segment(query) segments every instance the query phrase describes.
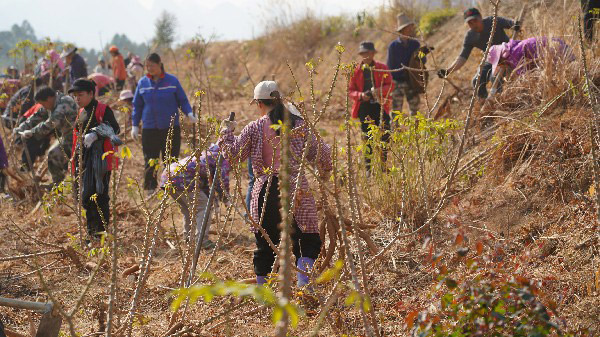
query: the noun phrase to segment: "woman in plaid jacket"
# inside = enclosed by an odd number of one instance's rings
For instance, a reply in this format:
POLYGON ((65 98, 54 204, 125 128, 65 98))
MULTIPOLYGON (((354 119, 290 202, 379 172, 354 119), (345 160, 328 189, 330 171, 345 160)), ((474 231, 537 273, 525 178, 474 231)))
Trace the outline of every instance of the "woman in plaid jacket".
MULTIPOLYGON (((310 270, 321 249, 316 206, 314 198, 310 192, 306 176, 299 176, 300 162, 305 146, 309 146, 306 160, 316 165, 320 172, 328 172, 332 170, 331 147, 314 135, 307 139, 309 131, 303 120, 297 112, 289 112, 294 109, 290 104, 287 109, 280 97, 276 82, 272 81, 263 81, 256 86, 252 103, 256 104, 263 116, 247 125, 238 136, 234 136, 235 123, 225 121, 218 144, 231 165, 250 159, 256 179, 251 193, 250 214, 252 220, 263 228, 276 246, 280 240, 281 206, 278 179, 280 151, 279 131, 270 126, 281 122, 285 113, 291 118, 292 128, 289 140, 292 154, 290 160, 290 195, 295 196, 292 229, 293 252, 297 259, 297 264, 300 269, 306 271, 310 270), (300 179, 299 190, 295 191, 297 179, 300 179), (267 193, 268 179, 272 180, 267 193), (264 206, 265 210, 262 216, 264 206)), ((264 284, 275 260, 275 254, 261 233, 253 227, 257 247, 254 253, 253 262, 258 284, 264 284)), ((306 275, 298 273, 298 286, 305 286, 310 281, 306 275)))

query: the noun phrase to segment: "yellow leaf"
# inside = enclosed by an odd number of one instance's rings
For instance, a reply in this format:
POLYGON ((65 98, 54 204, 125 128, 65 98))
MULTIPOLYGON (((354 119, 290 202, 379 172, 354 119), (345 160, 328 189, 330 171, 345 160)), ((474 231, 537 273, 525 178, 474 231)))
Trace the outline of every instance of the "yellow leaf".
POLYGON ((593 196, 591 197, 595 196, 595 186, 593 185, 592 184, 589 188, 588 193, 589 191, 590 196, 593 196))
POLYGON ((108 151, 104 153, 103 152, 102 159, 103 160, 109 155, 114 154, 114 151, 108 151))
POLYGON ((121 149, 121 156, 124 160, 124 158, 131 159, 132 155, 130 150, 128 146, 123 146, 121 149))

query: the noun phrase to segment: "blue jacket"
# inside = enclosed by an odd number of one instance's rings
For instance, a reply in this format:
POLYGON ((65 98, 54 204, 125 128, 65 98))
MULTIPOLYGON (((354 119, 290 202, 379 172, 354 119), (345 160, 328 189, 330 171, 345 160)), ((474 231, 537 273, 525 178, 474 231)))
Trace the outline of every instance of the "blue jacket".
POLYGON ((170 125, 171 117, 175 116, 175 126, 179 126, 178 110, 180 109, 187 115, 192 114, 192 109, 185 93, 178 79, 173 75, 166 73, 156 82, 147 76, 142 77, 138 83, 133 101, 132 125, 137 127, 142 120, 144 129, 168 129, 170 125))
MULTIPOLYGON (((419 49, 420 44, 417 40, 411 39, 403 41, 399 38, 390 43, 388 50, 387 66, 390 70, 399 68, 402 66, 408 66, 413 53, 419 49)), ((408 74, 406 70, 392 72, 392 78, 397 82, 401 82, 408 81, 408 74)), ((422 62, 426 62, 424 58, 422 62)))

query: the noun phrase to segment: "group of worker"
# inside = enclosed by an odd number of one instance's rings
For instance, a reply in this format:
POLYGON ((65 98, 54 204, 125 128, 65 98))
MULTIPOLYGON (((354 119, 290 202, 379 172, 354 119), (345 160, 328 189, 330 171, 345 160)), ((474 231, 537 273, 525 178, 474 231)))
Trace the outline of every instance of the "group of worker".
MULTIPOLYGON (((153 53, 146 57, 143 67, 136 70, 140 76, 132 93, 120 97, 131 105, 131 137, 135 140, 141 139, 144 161, 144 189, 149 196, 161 187, 177 202, 184 217, 184 236, 185 240, 208 230, 201 225, 206 216, 211 177, 220 169, 219 184, 214 184, 222 198, 226 200, 231 166, 247 162, 252 179, 247 193, 246 214, 256 241, 253 262, 257 284, 263 284, 268 281, 276 256, 269 241, 278 246, 281 236, 281 199, 279 174, 281 166, 281 121, 289 121, 291 128, 289 132, 289 196, 292 204, 291 237, 298 273, 298 286, 306 286, 310 281, 306 273, 311 269, 321 250, 316 204, 299 158, 306 158, 322 178, 327 178, 332 168, 331 147, 306 124, 293 102, 287 101, 275 81, 263 81, 256 85, 251 102, 256 108, 257 118, 235 135, 236 123, 230 120, 223 121, 217 142, 204 151, 181 159, 181 128, 179 114, 183 114, 185 124, 198 122, 184 90, 176 76, 167 73, 160 55, 153 53), (159 174, 160 158, 167 164, 159 174)), ((16 92, 5 113, 9 118, 15 141, 23 142, 22 170, 31 170, 37 158, 43 156, 48 146, 48 167, 54 186, 62 182, 68 172, 81 178, 75 190, 81 189, 89 236, 92 241, 101 235, 109 218, 109 188, 111 172, 118 164, 116 154, 121 129, 111 108, 97 99, 101 93, 96 82, 89 79, 81 65, 83 61, 74 48, 67 48, 61 56, 50 54, 44 71, 32 84, 16 92), (57 90, 52 80, 62 74, 56 70, 63 58, 70 67, 69 75, 72 80, 66 95, 57 90)), ((359 119, 365 139, 371 137, 372 124, 383 129, 382 141, 389 141, 392 110, 400 113, 406 99, 410 115, 415 115, 420 107, 420 95, 424 93, 427 81, 425 63, 432 48, 422 44, 416 37, 416 24, 407 16, 401 13, 398 17, 397 38, 388 45, 387 64, 374 60, 377 51, 373 42, 365 41, 359 45, 360 62, 354 71, 348 87, 349 97, 353 100, 352 117, 359 119)), ((448 68, 436 72, 444 80, 463 67, 474 48, 485 50, 489 40, 491 45, 487 61, 472 82, 480 85, 475 89, 480 100, 488 97, 487 85, 502 68, 520 74, 535 68, 540 48, 552 48, 558 57, 573 59, 568 46, 560 39, 510 40, 505 29, 520 30, 520 22, 497 16, 495 34, 491 36, 494 17, 483 17, 475 7, 464 11, 464 21, 469 26, 461 53, 448 68)), ((116 88, 123 88, 127 77, 125 61, 117 48, 110 48, 116 88)), ((6 155, 0 145, 0 169, 6 166, 6 155)), ((101 62, 94 73, 107 75, 101 62)), ((369 150, 365 159, 367 170, 371 170, 369 150)))

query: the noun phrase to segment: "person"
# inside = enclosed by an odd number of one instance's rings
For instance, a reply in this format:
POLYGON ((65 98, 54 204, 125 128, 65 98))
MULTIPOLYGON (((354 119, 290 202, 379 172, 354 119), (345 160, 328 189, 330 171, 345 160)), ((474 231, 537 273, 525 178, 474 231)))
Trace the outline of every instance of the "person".
MULTIPOLYGON (((270 127, 288 119, 292 126, 289 136, 291 154, 290 163, 290 195, 295 197, 294 201, 291 239, 297 266, 304 271, 310 271, 320 252, 322 243, 319 234, 316 206, 314 198, 310 192, 306 176, 299 176, 300 164, 298 158, 302 158, 304 146, 308 146, 307 161, 315 164, 323 178, 332 169, 331 148, 316 135, 309 136, 309 131, 303 119, 293 114, 284 105, 276 81, 262 81, 255 86, 253 102, 263 116, 247 125, 238 136, 234 136, 235 122, 224 121, 221 130, 221 135, 218 142, 224 156, 232 166, 251 158, 256 179, 252 191, 250 215, 252 222, 262 227, 276 246, 280 241, 282 218, 280 212, 281 204, 279 187, 280 151, 279 130, 270 127), (295 191, 297 178, 299 180, 299 191, 295 191)), ((256 241, 253 262, 257 285, 265 284, 275 260, 275 253, 262 235, 256 228, 252 227, 256 241)), ((303 287, 309 283, 308 276, 299 272, 297 286, 303 287)))
POLYGON ((109 51, 112 57, 112 63, 113 77, 116 83, 116 90, 122 90, 127 76, 126 70, 123 58, 123 55, 119 51, 118 47, 114 46, 109 47, 109 51))
MULTIPOLYGON (((202 224, 206 209, 210 187, 208 173, 210 169, 211 181, 216 171, 217 159, 219 155, 219 146, 216 144, 211 144, 208 149, 202 152, 199 159, 194 155, 182 159, 169 165, 161 174, 159 185, 163 190, 167 191, 172 198, 177 202, 184 217, 184 237, 186 242, 190 240, 191 218, 195 215, 196 235, 200 235, 202 228, 202 224), (195 180, 197 170, 198 172, 198 188, 196 191, 195 180), (196 211, 190 212, 195 197, 196 211)), ((225 191, 229 191, 229 173, 231 168, 227 160, 222 160, 220 170, 220 177, 215 186, 220 199, 225 200, 225 191)), ((210 247, 213 243, 207 239, 211 223, 209 221, 205 230, 205 240, 201 244, 205 247, 210 247)), ((218 210, 218 201, 215 197, 213 205, 218 210)), ((211 210, 209 210, 209 217, 211 210)))
POLYGON ((8 167, 8 159, 7 155, 2 138, 1 134, 0 137, 0 193, 4 195, 5 191, 7 180, 6 176, 4 172, 8 167))
POLYGON ((74 83, 74 81, 80 78, 85 78, 88 76, 87 65, 84 59, 77 52, 77 48, 71 46, 65 48, 60 56, 63 60, 64 58, 66 63, 70 68, 69 75, 70 83, 74 83))
POLYGON ((8 104, 11 97, 20 89, 21 85, 21 81, 18 79, 14 79, 6 77, 4 78, 0 78, 0 107, 1 111, 5 110, 8 104))
MULTIPOLYGON (((21 166, 24 171, 31 171, 33 165, 40 157, 44 156, 50 145, 50 137, 45 137, 41 139, 31 138, 25 140, 21 156, 21 166)), ((13 134, 17 137, 15 143, 21 143, 22 141, 19 134, 24 131, 31 129, 48 118, 48 112, 41 104, 36 103, 22 115, 26 119, 13 130, 13 134)))
POLYGON ((119 125, 110 107, 95 99, 95 83, 87 79, 76 80, 68 92, 73 95, 79 109, 76 123, 73 131, 71 152, 72 156, 71 160, 72 173, 78 174, 81 159, 82 171, 82 178, 77 189, 82 187, 82 205, 86 212, 86 221, 88 234, 92 238, 99 238, 110 218, 109 193, 111 171, 117 167, 118 162, 113 153, 118 152, 116 146, 121 144, 120 139, 116 136, 120 130, 119 125), (80 141, 79 132, 85 132, 82 138, 83 144, 77 143, 80 141), (82 158, 80 158, 79 146, 83 146, 82 151, 82 158))
POLYGON ((10 79, 17 80, 20 78, 19 70, 14 66, 13 67, 12 65, 7 68, 6 73, 10 79))
MULTIPOLYGON (((462 51, 452 64, 448 69, 440 69, 437 74, 439 78, 445 78, 454 72, 462 68, 467 61, 473 49, 477 48, 485 52, 491 33, 494 19, 491 15, 483 19, 479 10, 475 8, 469 8, 464 13, 464 22, 468 25, 470 29, 465 35, 462 51)), ((520 31, 520 23, 503 17, 496 17, 497 21, 495 33, 491 41, 491 46, 500 44, 504 42, 508 42, 509 38, 504 29, 512 29, 516 31, 520 31)), ((493 82, 491 71, 491 63, 485 62, 482 69, 480 83, 476 93, 481 100, 488 98, 488 92, 486 86, 488 82, 493 82)), ((472 83, 474 88, 477 81, 479 71, 473 78, 472 83)))
POLYGON ((591 43, 593 42, 594 32, 594 22, 600 19, 600 0, 581 0, 581 6, 583 10, 584 14, 584 27, 585 37, 588 42, 591 43))
MULTIPOLYGON (((379 127, 383 127, 384 133, 381 140, 384 142, 389 142, 390 118, 390 107, 391 95, 394 89, 394 85, 390 74, 385 72, 389 68, 384 64, 374 60, 376 52, 374 44, 368 41, 363 41, 359 47, 359 54, 362 60, 354 71, 350 80, 348 92, 349 96, 353 101, 352 114, 352 118, 358 118, 361 123, 361 128, 365 141, 370 138, 370 125, 374 124, 379 127), (383 120, 383 126, 380 124, 383 120)), ((368 174, 370 174, 372 149, 371 145, 367 143, 367 151, 365 151, 365 162, 368 174)), ((385 161, 385 151, 382 159, 385 161)))
POLYGON ((130 50, 127 54, 127 56, 124 60, 125 69, 126 68, 127 68, 131 62, 134 55, 130 50))
POLYGON ((98 59, 98 64, 94 67, 93 72, 94 73, 99 73, 110 77, 111 73, 106 65, 106 63, 104 59, 104 57, 100 56, 98 59))
POLYGON ((44 76, 37 76, 27 85, 16 91, 11 97, 4 110, 2 118, 6 127, 12 129, 23 121, 22 117, 26 111, 30 109, 34 104, 34 97, 35 89, 43 85, 47 85, 49 80, 49 74, 45 74, 44 76))
POLYGON ((179 81, 175 76, 164 71, 164 66, 159 55, 153 52, 146 59, 145 65, 148 74, 139 81, 133 100, 132 129, 131 135, 134 140, 138 137, 140 132, 139 128, 140 120, 143 124, 142 129, 142 146, 145 163, 144 189, 149 192, 154 191, 158 185, 153 166, 156 161, 161 155, 164 159, 167 153, 169 157, 178 158, 181 144, 181 130, 179 125, 178 110, 181 109, 189 122, 193 123, 197 121, 187 97, 179 81), (172 119, 173 121, 173 129, 170 150, 166 153, 167 138, 172 119))
POLYGON ((553 61, 560 59, 572 62, 576 59, 571 49, 561 38, 554 38, 550 39, 550 44, 547 37, 533 37, 522 41, 516 40, 511 40, 507 43, 496 45, 491 47, 486 61, 492 65, 492 74, 496 75, 501 68, 505 68, 517 75, 521 75, 525 72, 540 66, 540 59, 546 55, 543 51, 544 49, 548 51, 549 55, 553 61))
POLYGON ((134 96, 131 90, 126 89, 121 91, 119 97, 120 107, 124 106, 125 108, 118 109, 123 112, 124 111, 127 115, 127 121, 125 125, 125 128, 124 133, 127 134, 128 130, 128 126, 131 126, 132 122, 132 118, 133 100, 134 96))
POLYGON ((26 140, 32 138, 39 140, 49 137, 54 134, 57 134, 59 138, 54 141, 48 152, 48 170, 51 175, 53 184, 58 185, 64 179, 71 154, 72 134, 73 127, 77 116, 77 105, 73 99, 69 96, 56 91, 49 87, 45 86, 39 88, 34 97, 36 102, 41 104, 48 113, 48 118, 30 129, 19 132, 19 135, 26 140))
POLYGON ((93 73, 88 76, 88 79, 93 81, 95 83, 96 87, 96 94, 95 92, 96 97, 100 97, 105 95, 106 93, 110 92, 110 88, 113 87, 114 83, 114 79, 112 77, 105 75, 101 73, 93 73))
POLYGON ((143 75, 144 68, 138 55, 132 55, 130 63, 127 66, 127 73, 128 83, 130 90, 135 91, 137 84, 139 80, 143 75))
MULTIPOLYGON (((418 55, 414 55, 420 51, 420 42, 414 38, 416 35, 416 26, 414 21, 409 18, 406 14, 400 14, 397 18, 398 24, 397 31, 400 36, 395 40, 391 42, 388 48, 387 65, 388 69, 398 69, 402 67, 410 67, 411 60, 418 55)), ((420 91, 424 89, 417 87, 414 80, 411 81, 411 76, 422 76, 422 73, 415 74, 405 69, 403 70, 390 73, 394 81, 393 100, 392 105, 394 111, 401 111, 405 97, 408 104, 410 115, 416 115, 420 101, 420 91)), ((425 64, 426 60, 424 57, 420 59, 422 64, 425 64)))

